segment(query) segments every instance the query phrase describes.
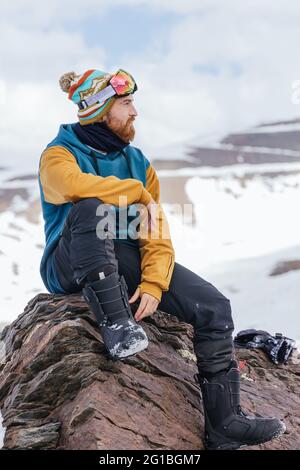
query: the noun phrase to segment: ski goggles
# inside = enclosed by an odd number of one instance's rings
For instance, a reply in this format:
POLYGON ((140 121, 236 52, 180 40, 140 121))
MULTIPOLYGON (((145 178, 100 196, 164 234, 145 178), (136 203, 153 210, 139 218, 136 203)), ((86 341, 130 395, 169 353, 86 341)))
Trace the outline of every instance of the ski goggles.
POLYGON ((79 103, 78 102, 79 109, 84 109, 91 106, 96 103, 98 103, 101 105, 108 99, 115 95, 120 96, 126 96, 130 94, 135 92, 138 88, 136 83, 133 77, 129 73, 122 69, 119 69, 110 79, 107 86, 95 95, 86 98, 79 103))

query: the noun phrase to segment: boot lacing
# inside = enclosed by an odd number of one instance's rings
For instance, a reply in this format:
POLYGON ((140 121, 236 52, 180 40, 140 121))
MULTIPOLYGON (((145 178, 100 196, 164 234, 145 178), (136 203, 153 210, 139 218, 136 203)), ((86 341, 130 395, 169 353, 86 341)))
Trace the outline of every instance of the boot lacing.
MULTIPOLYGON (((246 415, 243 411, 239 403, 239 401, 238 399, 238 403, 235 405, 235 396, 240 396, 240 394, 239 392, 235 392, 230 389, 230 393, 233 398, 232 403, 232 404, 236 406, 237 410, 237 414, 244 416, 246 416, 246 415)), ((228 382, 231 384, 239 384, 239 381, 237 380, 232 380, 228 382)))
MULTIPOLYGON (((115 299, 109 301, 101 302, 98 296, 97 295, 99 303, 102 305, 114 302, 121 299, 124 300, 126 308, 124 308, 115 312, 111 313, 110 316, 114 316, 114 315, 123 311, 129 312, 128 311, 129 303, 122 296, 115 299)), ((99 290, 95 290, 95 293, 105 292, 116 288, 119 287, 120 287, 123 294, 125 297, 125 294, 123 286, 121 282, 115 286, 108 288, 99 290)))

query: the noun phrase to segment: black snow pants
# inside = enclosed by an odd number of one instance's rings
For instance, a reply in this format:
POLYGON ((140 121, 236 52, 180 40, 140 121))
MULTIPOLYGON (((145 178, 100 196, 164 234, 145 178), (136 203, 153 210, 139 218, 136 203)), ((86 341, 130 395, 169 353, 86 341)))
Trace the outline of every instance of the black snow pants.
MULTIPOLYGON (((168 291, 163 292, 158 308, 167 313, 176 316, 179 320, 194 325, 194 348, 197 359, 197 363, 200 374, 206 375, 215 374, 229 366, 233 351, 232 334, 234 327, 232 318, 230 301, 216 287, 185 267, 175 262, 174 269, 168 291)), ((98 238, 96 231, 96 227, 100 219, 96 212, 101 200, 94 198, 88 198, 80 200, 72 206, 67 216, 61 236, 54 253, 54 266, 60 283, 66 292, 72 293, 79 292, 83 286, 82 281, 89 272, 97 270, 100 272, 105 265, 114 265, 120 275, 124 275, 128 288, 129 296, 132 296, 141 280, 141 260, 138 245, 135 247, 112 238, 98 238)))

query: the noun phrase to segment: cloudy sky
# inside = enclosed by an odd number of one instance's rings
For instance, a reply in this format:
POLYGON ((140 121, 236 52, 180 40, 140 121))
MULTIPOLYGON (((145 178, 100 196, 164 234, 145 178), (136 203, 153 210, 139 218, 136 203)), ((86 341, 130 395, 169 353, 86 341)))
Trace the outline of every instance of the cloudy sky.
POLYGON ((0 0, 0 102, 2 113, 0 124, 0 166, 10 164, 34 168, 43 149, 56 134, 60 123, 76 121, 76 107, 58 87, 58 78, 69 70, 79 73, 93 67, 110 73, 122 67, 136 78, 139 89, 134 96, 139 115, 136 124, 137 134, 133 145, 142 148, 151 160, 155 147, 214 135, 218 136, 263 122, 298 117, 300 109, 291 99, 293 81, 300 79, 298 46, 300 42, 300 2, 296 0, 243 0, 93 0, 53 0, 46 2, 31 0, 0 0))

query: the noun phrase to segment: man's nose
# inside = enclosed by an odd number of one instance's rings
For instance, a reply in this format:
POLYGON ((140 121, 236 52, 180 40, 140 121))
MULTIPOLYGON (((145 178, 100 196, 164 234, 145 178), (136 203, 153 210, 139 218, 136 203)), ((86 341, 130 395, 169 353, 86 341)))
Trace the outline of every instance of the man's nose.
POLYGON ((138 114, 136 109, 132 104, 132 106, 130 114, 132 116, 137 116, 138 114))

